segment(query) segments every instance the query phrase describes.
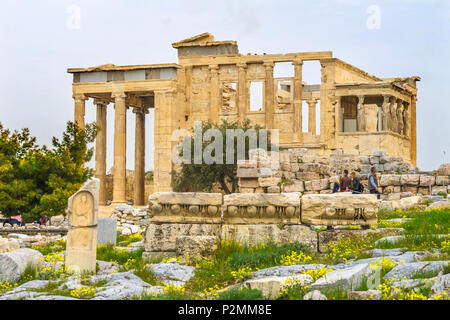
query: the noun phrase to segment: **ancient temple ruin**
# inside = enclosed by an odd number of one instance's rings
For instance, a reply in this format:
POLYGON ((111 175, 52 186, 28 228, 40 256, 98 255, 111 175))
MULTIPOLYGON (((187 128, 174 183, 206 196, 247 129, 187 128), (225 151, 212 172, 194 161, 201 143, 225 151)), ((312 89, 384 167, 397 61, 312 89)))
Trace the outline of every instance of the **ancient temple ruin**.
MULTIPOLYGON (((322 156, 328 156, 338 149, 343 149, 344 154, 369 155, 378 150, 386 150, 389 156, 400 157, 416 166, 416 109, 417 93, 416 82, 421 80, 416 76, 401 78, 379 78, 334 57, 331 52, 305 52, 281 54, 244 55, 239 53, 236 41, 216 41, 209 32, 171 44, 178 52, 179 63, 121 66, 109 64, 95 67, 67 69, 73 76, 73 97, 75 101, 75 122, 84 127, 85 100, 92 98, 97 108, 97 122, 101 128, 106 128, 106 113, 109 105, 114 104, 115 113, 114 134, 113 204, 126 202, 126 109, 132 107, 136 117, 134 205, 144 205, 145 124, 144 120, 149 108, 155 108, 155 120, 154 191, 170 191, 172 187, 172 169, 171 152, 176 143, 171 141, 172 131, 182 128, 190 130, 194 121, 205 120, 216 122, 222 120, 243 120, 248 119, 269 129, 279 129, 280 148, 308 148, 309 152, 322 156), (302 65, 313 60, 321 62, 321 84, 305 83, 302 79, 302 65), (294 77, 275 78, 273 70, 277 63, 292 63, 294 77), (260 106, 256 108, 250 104, 253 85, 261 88, 260 106), (302 130, 303 118, 308 118, 308 132, 302 130), (307 114, 302 113, 304 101, 309 105, 307 114), (316 129, 316 117, 320 117, 320 127, 316 129), (318 102, 321 110, 316 112, 318 102)), ((96 140, 96 177, 100 179, 100 205, 106 204, 105 187, 106 165, 106 130, 101 130, 96 140)))

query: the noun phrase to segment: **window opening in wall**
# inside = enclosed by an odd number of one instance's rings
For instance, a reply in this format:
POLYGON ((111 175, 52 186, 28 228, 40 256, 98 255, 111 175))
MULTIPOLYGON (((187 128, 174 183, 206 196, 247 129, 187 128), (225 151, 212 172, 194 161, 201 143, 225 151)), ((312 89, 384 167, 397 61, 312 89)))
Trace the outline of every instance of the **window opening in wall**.
POLYGON ((261 81, 253 81, 251 82, 250 83, 250 111, 262 111, 263 109, 263 82, 261 81))

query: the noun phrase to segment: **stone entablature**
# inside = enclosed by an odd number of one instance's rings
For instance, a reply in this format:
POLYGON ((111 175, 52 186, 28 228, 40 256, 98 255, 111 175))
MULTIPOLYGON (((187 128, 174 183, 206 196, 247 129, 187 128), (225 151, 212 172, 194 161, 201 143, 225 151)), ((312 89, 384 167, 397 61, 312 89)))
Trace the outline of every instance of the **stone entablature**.
POLYGON ((263 194, 237 194, 225 195, 223 199, 223 219, 224 223, 239 224, 255 224, 259 223, 286 224, 298 224, 300 220, 300 215, 301 193, 263 194))
POLYGON ((304 195, 302 198, 302 210, 301 219, 302 223, 314 225, 324 225, 328 226, 345 225, 363 225, 368 226, 377 224, 378 202, 376 195, 354 195, 350 193, 338 193, 333 195, 317 194, 304 195))
POLYGON ((149 196, 149 215, 151 222, 166 222, 189 223, 221 223, 222 194, 218 193, 201 193, 189 192, 185 193, 167 192, 158 192, 149 196))

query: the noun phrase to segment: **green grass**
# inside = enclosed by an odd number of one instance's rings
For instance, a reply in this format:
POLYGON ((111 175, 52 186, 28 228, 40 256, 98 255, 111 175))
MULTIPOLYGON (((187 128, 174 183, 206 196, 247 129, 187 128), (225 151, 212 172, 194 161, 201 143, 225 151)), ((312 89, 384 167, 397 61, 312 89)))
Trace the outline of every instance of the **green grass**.
POLYGON ((227 263, 231 268, 236 269, 244 267, 259 268, 268 268, 273 266, 280 265, 279 261, 283 255, 288 255, 291 251, 302 252, 306 254, 310 254, 310 249, 305 245, 295 242, 295 243, 278 246, 272 243, 270 243, 262 247, 250 247, 244 246, 239 250, 230 254, 227 263))
POLYGON ((218 300, 263 300, 264 298, 261 291, 256 289, 250 289, 244 288, 242 289, 234 288, 220 293, 218 297, 218 300))
POLYGON ((36 246, 32 246, 33 249, 37 250, 42 253, 43 256, 50 254, 58 252, 65 251, 66 247, 66 243, 63 239, 46 244, 36 246))
POLYGON ((348 300, 348 291, 341 285, 340 285, 336 288, 323 289, 321 290, 322 294, 326 296, 328 300, 348 300))
POLYGON ((411 208, 413 209, 403 210, 396 210, 392 211, 388 210, 380 210, 378 213, 378 219, 381 220, 386 220, 405 217, 408 218, 413 218, 418 216, 422 214, 423 211, 416 208, 411 208))
POLYGON ((272 243, 258 246, 249 247, 233 241, 224 241, 219 243, 217 252, 212 260, 200 262, 197 267, 194 275, 186 284, 186 290, 192 292, 203 292, 205 289, 212 288, 216 285, 220 287, 225 287, 238 281, 233 277, 232 272, 246 267, 255 270, 256 268, 260 269, 280 265, 279 261, 283 255, 287 255, 292 251, 309 253, 310 249, 306 246, 296 242, 279 246, 272 243))
POLYGON ((285 287, 285 291, 283 291, 281 295, 278 299, 279 300, 302 300, 304 299, 304 295, 310 290, 306 288, 306 287, 299 284, 296 284, 285 287))
POLYGON ((110 243, 105 245, 99 245, 97 248, 97 259, 102 261, 106 261, 115 262, 123 266, 129 259, 142 260, 142 254, 144 250, 143 248, 139 248, 135 251, 117 250, 113 244, 110 243))
POLYGON ((442 208, 440 209, 428 210, 410 220, 406 222, 404 226, 405 234, 418 235, 443 234, 448 234, 450 227, 450 208, 442 208))

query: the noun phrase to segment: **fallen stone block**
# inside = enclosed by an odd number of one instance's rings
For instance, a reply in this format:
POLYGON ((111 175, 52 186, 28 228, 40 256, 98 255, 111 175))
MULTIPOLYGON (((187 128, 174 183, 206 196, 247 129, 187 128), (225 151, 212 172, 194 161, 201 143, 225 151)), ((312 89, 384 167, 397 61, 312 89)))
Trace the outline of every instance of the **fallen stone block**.
POLYGON ((27 248, 22 248, 14 251, 0 254, 0 282, 8 281, 10 283, 15 283, 20 280, 21 275, 24 272, 28 265, 38 265, 39 261, 44 256, 38 251, 33 249, 27 248))
POLYGON ((369 275, 373 272, 368 264, 359 264, 352 267, 345 269, 341 269, 332 271, 326 274, 315 282, 310 286, 313 289, 335 289, 342 288, 346 290, 356 290, 360 288, 362 281, 364 277, 369 275))
POLYGON ((284 288, 291 285, 298 284, 303 286, 312 283, 313 279, 310 275, 304 274, 287 277, 276 277, 276 276, 252 280, 247 280, 244 284, 247 288, 260 290, 262 292, 263 296, 269 299, 275 299, 279 297, 281 292, 284 288))

